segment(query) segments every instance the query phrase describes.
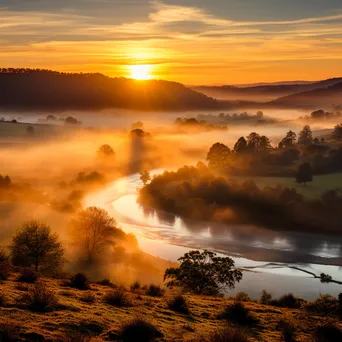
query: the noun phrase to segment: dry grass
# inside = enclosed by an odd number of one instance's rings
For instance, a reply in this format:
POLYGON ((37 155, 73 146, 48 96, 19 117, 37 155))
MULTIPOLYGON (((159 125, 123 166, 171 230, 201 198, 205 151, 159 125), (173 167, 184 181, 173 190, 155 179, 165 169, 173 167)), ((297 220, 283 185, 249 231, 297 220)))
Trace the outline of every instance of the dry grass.
MULTIPOLYGON (((137 294, 128 290, 122 291, 132 301, 132 306, 113 307, 105 302, 104 298, 111 288, 97 284, 92 284, 92 292, 96 297, 97 301, 88 303, 81 300, 82 296, 88 293, 74 288, 64 288, 62 280, 47 278, 41 278, 48 290, 58 294, 58 302, 65 309, 56 311, 38 312, 29 310, 25 307, 17 305, 17 298, 24 295, 23 291, 17 289, 16 274, 12 274, 7 281, 3 281, 0 288, 6 299, 6 307, 0 309, 0 325, 4 324, 9 318, 20 326, 22 334, 38 334, 48 340, 55 341, 71 341, 61 337, 65 331, 73 331, 80 334, 86 338, 92 337, 91 341, 101 341, 110 340, 110 336, 118 340, 122 322, 129 322, 135 317, 144 317, 149 321, 165 336, 158 341, 169 342, 186 342, 195 341, 198 336, 207 337, 226 322, 217 318, 224 307, 233 305, 234 301, 224 298, 216 298, 201 296, 186 296, 191 310, 191 316, 179 314, 168 308, 166 297, 150 297, 141 292, 137 300, 137 294)), ((295 335, 298 342, 314 341, 315 332, 317 327, 322 325, 322 317, 304 309, 290 309, 246 302, 243 304, 260 323, 246 327, 250 342, 274 342, 284 341, 283 330, 278 323, 282 320, 291 320, 295 326, 295 335)), ((229 325, 235 327, 239 325, 233 321, 228 319, 229 325)), ((338 321, 334 324, 341 329, 342 323, 338 321)), ((36 285, 27 285, 31 289, 36 285)))

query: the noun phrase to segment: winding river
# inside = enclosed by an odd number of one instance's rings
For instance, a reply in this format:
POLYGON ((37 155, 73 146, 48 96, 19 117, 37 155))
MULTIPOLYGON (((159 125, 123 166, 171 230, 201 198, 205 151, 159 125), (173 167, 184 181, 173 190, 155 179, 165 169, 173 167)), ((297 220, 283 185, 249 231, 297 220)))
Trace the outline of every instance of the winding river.
MULTIPOLYGON (((133 233, 137 238, 141 249, 149 254, 174 261, 190 249, 206 248, 234 258, 237 266, 249 269, 244 274, 243 279, 236 287, 234 291, 229 291, 228 296, 240 291, 247 291, 252 298, 258 299, 263 288, 276 297, 289 292, 308 300, 316 298, 321 294, 328 293, 336 295, 342 292, 342 285, 334 284, 323 284, 310 273, 318 275, 323 272, 329 274, 336 280, 342 281, 342 238, 313 234, 282 233, 246 225, 223 226, 204 222, 185 222, 181 219, 169 214, 143 210, 137 203, 137 188, 142 186, 138 173, 118 180, 101 190, 86 197, 84 205, 101 207, 107 210, 120 224, 125 233, 133 233)), ((158 173, 163 170, 157 170, 153 173, 158 173)))

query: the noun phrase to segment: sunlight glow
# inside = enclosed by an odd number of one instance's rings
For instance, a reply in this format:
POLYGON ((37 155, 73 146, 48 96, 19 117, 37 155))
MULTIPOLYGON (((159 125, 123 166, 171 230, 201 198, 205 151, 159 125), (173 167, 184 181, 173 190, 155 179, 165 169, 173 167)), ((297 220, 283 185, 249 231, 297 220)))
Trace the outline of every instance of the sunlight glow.
POLYGON ((130 68, 130 77, 137 80, 148 80, 152 78, 151 72, 152 66, 150 65, 131 65, 130 68))

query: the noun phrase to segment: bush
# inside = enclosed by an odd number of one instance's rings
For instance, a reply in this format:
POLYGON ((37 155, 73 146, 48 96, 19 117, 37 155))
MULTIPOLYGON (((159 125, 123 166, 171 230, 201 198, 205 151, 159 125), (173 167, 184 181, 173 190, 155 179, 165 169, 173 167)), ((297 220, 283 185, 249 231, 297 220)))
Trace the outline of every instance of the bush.
POLYGON ((11 320, 6 320, 8 321, 2 322, 0 324, 0 341, 14 342, 19 340, 19 336, 21 328, 17 323, 11 320))
POLYGON ((129 306, 132 304, 131 303, 125 292, 126 291, 122 288, 118 288, 118 289, 113 290, 105 295, 104 299, 107 304, 119 307, 129 306))
POLYGON ((69 282, 67 284, 68 286, 81 290, 89 290, 90 288, 89 279, 85 274, 81 273, 77 273, 71 277, 69 282))
POLYGON ((94 342, 96 341, 93 337, 80 333, 76 331, 70 330, 67 331, 66 330, 58 340, 58 342, 90 342, 94 340, 94 342))
POLYGON ((339 307, 339 303, 338 299, 328 294, 324 295, 322 295, 318 298, 317 299, 306 304, 304 307, 306 310, 319 314, 326 315, 339 313, 338 312, 339 307))
POLYGON ((102 280, 97 282, 97 284, 101 285, 102 286, 115 287, 115 285, 109 280, 111 279, 106 278, 102 280))
POLYGON ((155 339, 163 336, 162 334, 154 325, 142 318, 135 318, 122 326, 120 333, 120 338, 124 342, 137 342, 135 341, 144 342, 149 342, 155 339))
POLYGON ((168 308, 176 312, 182 313, 185 314, 189 314, 189 307, 187 299, 183 296, 181 295, 176 295, 168 301, 168 308))
POLYGON ((238 328, 229 327, 227 326, 228 327, 219 328, 207 336, 202 336, 192 342, 249 342, 250 340, 244 331, 238 328))
POLYGON ((88 303, 93 303, 97 300, 96 299, 95 295, 91 292, 89 292, 85 293, 85 294, 81 296, 80 300, 83 302, 88 303))
POLYGON ((137 281, 135 281, 135 282, 131 284, 130 289, 133 291, 139 290, 141 286, 141 284, 137 281))
POLYGON ((272 299, 272 294, 266 291, 267 290, 262 290, 262 293, 259 301, 260 303, 265 305, 269 305, 272 299))
POLYGON ((283 339, 284 342, 294 342, 296 341, 295 338, 297 327, 294 321, 292 320, 282 318, 279 322, 277 326, 277 329, 281 330, 283 339))
POLYGON ((56 295, 54 291, 49 290, 47 286, 43 283, 36 283, 29 291, 29 292, 19 299, 19 302, 26 304, 29 309, 33 311, 41 312, 45 312, 52 311, 57 308, 58 304, 58 300, 56 295))
POLYGON ((147 289, 146 291, 146 295, 153 297, 160 297, 164 295, 165 291, 166 290, 162 289, 159 285, 150 284, 147 289))
POLYGON ((327 323, 319 326, 316 329, 314 336, 317 342, 341 342, 342 340, 342 331, 335 325, 331 323, 327 323))
POLYGON ((249 296, 248 293, 244 292, 238 292, 235 297, 235 300, 238 301, 246 302, 250 302, 252 301, 249 296))
POLYGON ((222 313, 218 315, 218 318, 223 319, 227 319, 232 320, 240 324, 245 325, 251 325, 256 323, 257 321, 250 313, 248 309, 246 308, 242 302, 235 302, 235 303, 226 307, 222 313))
POLYGON ((17 281, 21 282, 30 283, 35 283, 36 281, 39 277, 38 273, 33 270, 29 268, 23 268, 20 272, 19 277, 18 275, 17 281))
POLYGON ((297 309, 295 308, 300 308, 302 304, 304 301, 303 299, 295 297, 292 293, 290 293, 280 297, 278 300, 271 300, 270 303, 272 305, 279 307, 297 309))

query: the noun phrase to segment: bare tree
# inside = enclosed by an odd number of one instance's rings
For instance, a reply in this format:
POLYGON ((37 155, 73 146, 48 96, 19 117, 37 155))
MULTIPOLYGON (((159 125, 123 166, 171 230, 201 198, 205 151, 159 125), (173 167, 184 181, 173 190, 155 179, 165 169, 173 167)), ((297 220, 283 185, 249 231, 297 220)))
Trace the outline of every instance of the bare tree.
POLYGON ((82 248, 84 248, 87 260, 90 264, 104 248, 108 246, 113 245, 114 241, 113 239, 122 231, 118 229, 117 222, 103 209, 95 207, 89 207, 84 210, 80 211, 77 216, 72 222, 72 226, 76 243, 81 245, 82 248))
POLYGON ((11 257, 14 264, 22 266, 34 267, 36 271, 55 271, 61 267, 64 260, 63 258, 64 250, 61 244, 58 240, 58 234, 52 234, 50 227, 43 223, 36 221, 31 221, 24 224, 24 225, 16 234, 12 239, 12 242, 10 246, 11 252, 11 257))

